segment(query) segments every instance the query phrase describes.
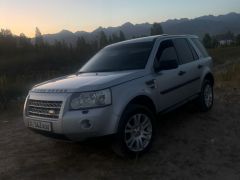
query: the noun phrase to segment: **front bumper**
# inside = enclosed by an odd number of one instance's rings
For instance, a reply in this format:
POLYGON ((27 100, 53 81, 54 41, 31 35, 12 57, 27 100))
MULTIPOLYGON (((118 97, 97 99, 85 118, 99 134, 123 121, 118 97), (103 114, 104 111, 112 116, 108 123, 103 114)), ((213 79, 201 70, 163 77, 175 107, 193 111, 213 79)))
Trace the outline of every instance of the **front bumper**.
POLYGON ((26 112, 27 104, 27 100, 24 107, 24 111, 23 115, 25 126, 28 127, 29 121, 34 120, 34 121, 47 122, 51 123, 51 132, 45 132, 40 130, 36 130, 36 132, 40 132, 42 134, 48 134, 48 136, 54 135, 62 136, 73 141, 80 141, 89 138, 103 136, 112 134, 116 133, 117 128, 118 116, 114 114, 112 109, 112 105, 110 106, 100 108, 85 110, 69 111, 68 108, 69 101, 71 94, 64 93, 60 94, 35 93, 34 93, 30 93, 27 99, 32 99, 36 100, 47 101, 63 101, 60 113, 58 119, 54 119, 39 117, 28 116, 26 112))

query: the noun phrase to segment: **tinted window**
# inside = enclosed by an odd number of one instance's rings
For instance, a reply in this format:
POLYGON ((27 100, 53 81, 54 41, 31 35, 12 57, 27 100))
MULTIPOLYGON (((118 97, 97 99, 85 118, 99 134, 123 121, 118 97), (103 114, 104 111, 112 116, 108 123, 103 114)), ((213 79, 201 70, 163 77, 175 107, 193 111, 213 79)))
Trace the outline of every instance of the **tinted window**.
POLYGON ((178 59, 177 54, 174 47, 173 42, 170 40, 165 40, 167 41, 163 41, 160 45, 159 49, 157 53, 156 58, 158 61, 158 62, 170 60, 176 60, 178 59))
POLYGON ((105 48, 98 53, 85 64, 80 70, 80 72, 107 72, 118 71, 129 70, 140 69, 144 69, 146 65, 154 43, 153 41, 151 42, 147 42, 135 43, 125 44, 115 45, 108 47, 105 48))
POLYGON ((193 56, 195 60, 198 60, 199 58, 198 53, 197 55, 196 51, 190 42, 188 41, 189 46, 191 50, 193 56))
POLYGON ((186 39, 175 39, 174 42, 175 46, 177 50, 177 52, 182 63, 183 64, 184 64, 194 61, 194 58, 189 45, 186 39))
POLYGON ((193 38, 191 39, 196 46, 199 50, 203 57, 208 57, 209 56, 205 48, 202 44, 198 38, 193 38))

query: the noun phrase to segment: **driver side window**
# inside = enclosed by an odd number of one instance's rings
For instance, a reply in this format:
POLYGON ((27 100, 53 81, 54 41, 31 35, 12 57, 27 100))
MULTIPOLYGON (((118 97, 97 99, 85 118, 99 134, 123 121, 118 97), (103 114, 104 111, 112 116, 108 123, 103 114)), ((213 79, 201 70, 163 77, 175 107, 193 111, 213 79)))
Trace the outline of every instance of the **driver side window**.
POLYGON ((155 59, 154 66, 158 68, 156 69, 164 69, 166 68, 162 66, 164 66, 168 64, 169 63, 167 62, 172 63, 172 61, 178 61, 178 57, 173 43, 172 40, 166 40, 162 42, 161 43, 160 45, 155 59))

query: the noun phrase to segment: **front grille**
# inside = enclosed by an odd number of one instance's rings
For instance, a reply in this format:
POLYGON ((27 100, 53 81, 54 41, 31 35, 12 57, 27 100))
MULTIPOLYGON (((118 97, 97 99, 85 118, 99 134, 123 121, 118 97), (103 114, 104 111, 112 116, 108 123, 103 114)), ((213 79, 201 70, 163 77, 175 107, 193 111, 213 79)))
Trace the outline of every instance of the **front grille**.
POLYGON ((62 104, 62 101, 49 101, 35 100, 29 99, 27 105, 27 115, 30 116, 46 118, 57 119, 59 118, 59 116, 62 104))

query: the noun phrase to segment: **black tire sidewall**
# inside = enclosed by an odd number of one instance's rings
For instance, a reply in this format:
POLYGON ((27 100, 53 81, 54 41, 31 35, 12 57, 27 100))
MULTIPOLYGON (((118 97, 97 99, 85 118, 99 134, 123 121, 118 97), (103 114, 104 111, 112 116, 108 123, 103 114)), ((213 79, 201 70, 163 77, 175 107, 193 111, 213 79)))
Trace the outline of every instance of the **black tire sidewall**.
POLYGON ((205 112, 210 110, 213 106, 214 101, 214 97, 213 84, 208 80, 204 80, 201 91, 199 99, 199 104, 202 112, 203 111, 205 112), (206 104, 204 95, 205 89, 207 85, 210 85, 211 87, 213 99, 212 97, 212 103, 210 107, 209 108, 206 104))
POLYGON ((134 157, 145 153, 150 150, 154 138, 155 132, 155 124, 156 118, 153 112, 152 112, 146 107, 142 105, 132 104, 128 106, 124 112, 119 123, 118 132, 116 136, 114 144, 118 146, 118 151, 120 151, 116 153, 122 156, 134 157), (135 152, 130 150, 127 146, 125 140, 125 127, 130 117, 131 117, 135 114, 139 114, 137 113, 143 113, 147 115, 150 119, 152 124, 152 137, 147 147, 143 150, 139 152, 135 152))

